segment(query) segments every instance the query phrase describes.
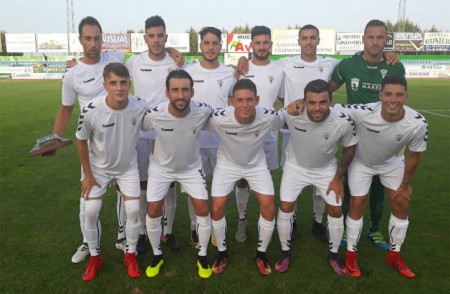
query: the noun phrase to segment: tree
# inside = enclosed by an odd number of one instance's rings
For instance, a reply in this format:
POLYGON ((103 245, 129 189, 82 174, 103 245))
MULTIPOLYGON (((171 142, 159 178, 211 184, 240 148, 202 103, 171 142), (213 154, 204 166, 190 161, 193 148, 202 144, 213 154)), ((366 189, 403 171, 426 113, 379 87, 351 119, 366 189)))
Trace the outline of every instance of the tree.
POLYGON ((235 26, 231 31, 231 33, 238 34, 250 34, 252 29, 247 22, 244 26, 240 25, 239 26, 235 26))
POLYGON ((441 30, 440 30, 433 24, 431 28, 428 30, 424 30, 427 32, 433 32, 431 33, 441 32, 441 30))
POLYGON ((388 32, 399 32, 401 27, 404 27, 404 32, 422 32, 422 29, 417 25, 419 24, 414 23, 407 18, 406 19, 402 21, 403 20, 397 21, 394 25, 389 19, 385 22, 387 29, 388 32))
POLYGON ((297 30, 301 29, 301 25, 297 24, 295 24, 292 28, 291 25, 288 25, 287 29, 296 29, 297 30))
POLYGON ((136 32, 132 29, 127 29, 126 33, 131 34, 129 33, 134 33, 136 32))
POLYGON ((198 53, 198 34, 196 30, 191 26, 186 32, 189 33, 189 39, 190 47, 189 54, 194 55, 198 53))

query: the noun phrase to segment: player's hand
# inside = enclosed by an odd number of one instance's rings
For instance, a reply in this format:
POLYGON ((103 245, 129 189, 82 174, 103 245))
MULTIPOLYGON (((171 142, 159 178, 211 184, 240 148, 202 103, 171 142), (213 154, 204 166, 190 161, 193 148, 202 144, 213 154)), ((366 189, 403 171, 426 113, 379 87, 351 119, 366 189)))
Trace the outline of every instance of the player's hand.
MULTIPOLYGON (((55 150, 52 150, 45 152, 40 155, 43 157, 48 157, 55 156, 56 154, 57 149, 53 149, 55 150)), ((42 144, 42 148, 44 146, 51 145, 56 142, 58 142, 58 140, 52 140, 48 142, 43 145, 42 144)))
POLYGON ((409 202, 410 200, 411 202, 412 191, 413 191, 411 187, 409 185, 405 186, 404 185, 400 185, 398 189, 394 192, 391 199, 393 200, 396 198, 400 197, 404 199, 409 202))
POLYGON ((97 186, 98 188, 102 188, 101 187, 95 179, 94 177, 90 176, 85 176, 82 182, 82 188, 81 186, 82 194, 82 198, 83 196, 84 200, 88 200, 90 192, 91 192, 93 186, 97 186))
POLYGON ((391 51, 389 52, 384 53, 385 59, 386 57, 386 62, 388 65, 392 65, 400 62, 400 61, 396 52, 391 51))
POLYGON ((297 116, 301 114, 303 112, 304 108, 304 104, 303 99, 298 99, 300 100, 296 100, 288 105, 286 108, 287 113, 292 116, 297 116))
POLYGON ((71 59, 66 61, 66 68, 68 69, 73 67, 77 65, 78 63, 76 59, 74 58, 71 59))
POLYGON ((245 75, 248 73, 249 69, 249 62, 247 57, 241 56, 238 60, 237 69, 238 75, 245 75))
POLYGON ((326 194, 328 196, 331 191, 334 191, 336 198, 336 203, 339 203, 340 200, 342 204, 344 197, 344 190, 342 182, 340 178, 333 178, 333 179, 329 184, 326 194))
POLYGON ((166 48, 169 55, 174 61, 175 62, 177 67, 179 68, 183 68, 185 64, 185 60, 182 54, 182 53, 177 50, 173 48, 166 48))

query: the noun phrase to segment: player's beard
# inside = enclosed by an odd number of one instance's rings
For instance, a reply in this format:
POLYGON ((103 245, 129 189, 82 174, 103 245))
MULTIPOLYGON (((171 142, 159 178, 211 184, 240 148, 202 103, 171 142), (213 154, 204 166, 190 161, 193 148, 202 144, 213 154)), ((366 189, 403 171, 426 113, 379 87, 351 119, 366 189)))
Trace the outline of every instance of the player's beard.
POLYGON ((180 113, 182 113, 186 111, 187 108, 188 110, 189 105, 189 101, 187 99, 181 98, 182 99, 178 99, 172 103, 171 101, 171 104, 174 110, 175 110, 180 113), (180 101, 184 101, 185 102, 184 107, 178 107, 177 103, 180 101))
POLYGON ((264 51, 267 52, 263 55, 259 55, 255 52, 253 55, 256 59, 261 60, 263 61, 268 59, 270 52, 268 51, 264 51))
POLYGON ((207 58, 206 55, 203 55, 203 59, 208 62, 211 63, 212 63, 218 60, 218 54, 213 58, 207 58))

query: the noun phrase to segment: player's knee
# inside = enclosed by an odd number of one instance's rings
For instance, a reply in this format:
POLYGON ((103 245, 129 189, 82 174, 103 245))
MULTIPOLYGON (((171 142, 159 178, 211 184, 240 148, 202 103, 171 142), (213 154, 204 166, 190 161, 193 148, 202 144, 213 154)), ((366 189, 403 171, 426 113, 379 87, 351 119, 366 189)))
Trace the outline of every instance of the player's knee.
POLYGON ((266 205, 261 207, 261 213, 265 219, 269 220, 273 220, 275 216, 275 207, 274 203, 270 203, 266 205))
POLYGON ((400 214, 407 213, 407 212, 409 208, 409 202, 405 199, 401 197, 395 197, 391 202, 392 211, 394 211, 400 213, 400 214))
POLYGON ((125 208, 127 215, 127 220, 133 223, 135 223, 139 220, 140 216, 140 212, 139 199, 134 199, 136 200, 127 200, 125 203, 125 208))
POLYGON ((340 218, 342 215, 342 207, 340 206, 335 206, 327 205, 328 214, 332 217, 336 218, 340 218))
POLYGON ((295 203, 296 202, 292 202, 282 201, 280 204, 280 208, 282 212, 286 213, 290 213, 294 211, 295 203))
POLYGON ((91 227, 95 225, 98 219, 99 214, 101 207, 101 200, 90 200, 85 202, 85 222, 86 226, 91 227))

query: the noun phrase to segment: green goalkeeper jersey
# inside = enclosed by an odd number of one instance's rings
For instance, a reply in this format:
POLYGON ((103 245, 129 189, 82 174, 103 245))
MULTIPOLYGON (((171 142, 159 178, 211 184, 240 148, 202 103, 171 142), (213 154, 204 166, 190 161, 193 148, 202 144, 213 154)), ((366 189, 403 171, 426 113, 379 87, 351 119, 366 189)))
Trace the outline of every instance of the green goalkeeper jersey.
POLYGON ((404 67, 400 62, 393 65, 387 65, 385 59, 377 63, 370 63, 366 61, 362 54, 356 54, 347 58, 346 58, 339 63, 334 70, 331 79, 338 84, 345 83, 347 94, 347 104, 365 104, 379 101, 379 93, 381 89, 381 82, 385 76, 398 75, 405 76, 405 71, 404 67))

